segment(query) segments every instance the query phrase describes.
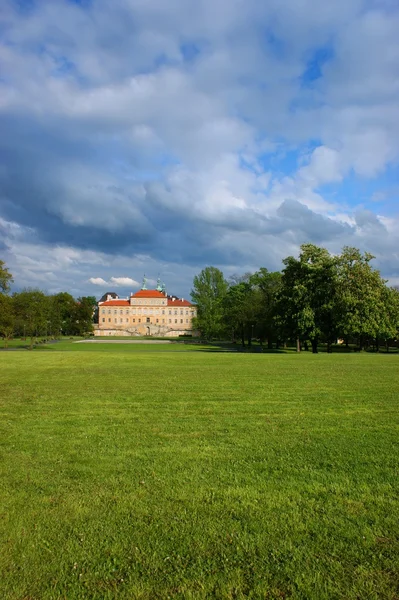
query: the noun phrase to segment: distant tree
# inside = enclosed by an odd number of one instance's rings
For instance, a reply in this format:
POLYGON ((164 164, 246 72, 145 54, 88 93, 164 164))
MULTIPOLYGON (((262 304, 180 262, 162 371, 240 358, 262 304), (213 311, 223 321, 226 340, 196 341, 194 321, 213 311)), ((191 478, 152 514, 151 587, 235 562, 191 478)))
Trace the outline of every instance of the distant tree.
POLYGON ((384 286, 382 293, 382 312, 380 316, 380 320, 379 331, 375 339, 376 349, 378 352, 380 339, 386 344, 387 352, 389 349, 389 340, 397 340, 399 329, 399 291, 397 288, 384 286))
POLYGON ((75 299, 68 293, 64 292, 61 292, 50 297, 49 302, 50 307, 49 322, 49 332, 54 335, 58 336, 62 334, 65 335, 72 335, 74 328, 74 318, 76 303, 75 299))
POLYGON ((26 289, 21 292, 13 295, 15 310, 15 314, 26 335, 30 338, 30 349, 33 349, 33 337, 44 334, 47 330, 48 326, 49 306, 48 297, 42 291, 35 289, 26 289))
POLYGON ((237 334, 241 339, 242 346, 245 346, 245 339, 248 338, 248 344, 251 345, 253 327, 255 326, 259 309, 258 305, 260 298, 250 281, 242 281, 229 287, 223 301, 223 314, 227 329, 232 335, 234 340, 237 334))
POLYGON ((14 281, 11 274, 7 268, 4 262, 5 261, 0 260, 0 291, 1 291, 5 293, 9 292, 10 288, 10 284, 14 281))
MULTIPOLYGON (((93 297, 80 297, 75 304, 72 316, 72 328, 73 334, 78 335, 84 335, 93 331, 93 316, 95 308, 93 304, 93 297)), ((94 302, 96 305, 96 301, 94 297, 94 302)))
POLYGON ((342 338, 354 337, 358 339, 360 349, 368 338, 377 339, 380 333, 390 327, 386 307, 391 295, 387 292, 386 283, 382 278, 378 270, 374 269, 370 263, 374 256, 366 252, 362 254, 358 249, 351 247, 344 247, 342 252, 337 261, 338 268, 337 277, 337 283, 339 315, 339 330, 342 338))
POLYGON ((274 318, 276 309, 276 302, 277 294, 281 286, 281 272, 269 272, 266 268, 262 267, 255 273, 251 277, 251 283, 254 289, 255 304, 257 311, 255 329, 256 334, 262 342, 266 340, 269 348, 271 348, 273 341, 278 342, 278 329, 274 318))
POLYGON ((224 328, 223 311, 223 301, 227 293, 228 285, 221 271, 215 267, 211 266, 202 270, 199 274, 194 277, 191 295, 193 301, 197 307, 197 316, 194 322, 194 327, 198 328, 203 336, 209 339, 216 338, 221 336, 224 328))
POLYGON ((4 339, 4 343, 5 347, 8 347, 8 342, 12 337, 14 332, 15 322, 15 318, 14 303, 13 298, 5 294, 0 293, 0 334, 4 339))
POLYGON ((303 244, 301 248, 299 258, 289 257, 283 260, 285 267, 282 274, 281 287, 277 295, 276 319, 280 328, 287 337, 298 338, 298 350, 300 350, 300 341, 310 340, 313 352, 317 353, 319 341, 323 339, 327 342, 329 350, 337 333, 336 312, 336 292, 337 288, 336 261, 326 249, 318 247, 312 244, 303 244))

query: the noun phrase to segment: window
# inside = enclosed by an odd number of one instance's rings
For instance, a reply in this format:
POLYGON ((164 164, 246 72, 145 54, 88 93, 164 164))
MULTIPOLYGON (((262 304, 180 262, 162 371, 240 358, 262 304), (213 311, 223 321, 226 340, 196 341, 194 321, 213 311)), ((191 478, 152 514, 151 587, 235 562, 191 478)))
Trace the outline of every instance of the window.
POLYGON ((123 310, 121 308, 120 312, 121 316, 123 314, 123 310))
POLYGON ((166 314, 165 313, 165 311, 163 308, 162 310, 162 315, 166 314))
POLYGON ((183 309, 180 309, 180 315, 183 315, 183 309))
POLYGON ((129 309, 126 309, 126 313, 128 316, 129 312, 129 309))
POLYGON ((183 319, 180 319, 180 323, 182 324, 183 323, 183 319))
POLYGON ((171 309, 169 309, 169 315, 173 314, 172 313, 171 309))
POLYGON ((188 310, 185 311, 186 316, 188 316, 188 310))
POLYGON ((189 322, 189 319, 186 319, 186 324, 190 323, 189 322))
POLYGON ((109 318, 108 320, 109 324, 111 322, 111 318, 109 318))
POLYGON ((129 322, 129 318, 126 318, 126 322, 128 323, 129 322))
POLYGON ((105 322, 105 318, 103 318, 102 320, 103 324, 105 322))
POLYGON ((178 310, 176 308, 174 311, 174 315, 177 315, 178 314, 178 310))
POLYGON ((138 323, 141 323, 141 319, 138 319, 138 323))
POLYGON ((162 323, 164 324, 165 323, 165 319, 162 319, 162 323))
POLYGON ((108 314, 111 314, 111 309, 108 309, 108 314))
POLYGON ((159 323, 159 319, 157 317, 156 322, 157 323, 159 323))
POLYGON ((177 319, 175 319, 175 324, 177 324, 177 319))
POLYGON ((114 322, 117 323, 117 318, 116 319, 115 317, 114 322))
POLYGON ((101 311, 103 315, 104 314, 106 313, 106 309, 103 308, 101 311))
POLYGON ((135 318, 133 318, 133 323, 135 323, 135 318))
POLYGON ((172 319, 169 319, 169 323, 170 325, 172 321, 170 320, 172 319))
POLYGON ((120 323, 123 323, 123 319, 121 317, 120 319, 120 323))
POLYGON ((114 313, 115 314, 117 314, 117 310, 115 308, 114 313))
POLYGON ((147 317, 146 320, 147 323, 150 323, 150 317, 147 317))

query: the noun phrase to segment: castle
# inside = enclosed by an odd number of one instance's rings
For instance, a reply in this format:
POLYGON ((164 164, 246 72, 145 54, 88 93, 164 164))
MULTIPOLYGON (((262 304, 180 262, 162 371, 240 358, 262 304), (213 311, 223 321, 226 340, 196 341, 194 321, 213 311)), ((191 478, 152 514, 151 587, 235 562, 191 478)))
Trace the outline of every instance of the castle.
POLYGON ((119 298, 117 294, 113 293, 106 294, 98 303, 98 324, 94 332, 95 336, 136 336, 177 337, 183 335, 194 335, 198 334, 193 329, 192 320, 196 315, 196 307, 188 301, 166 293, 165 286, 158 281, 156 289, 147 289, 146 278, 144 277, 142 289, 125 299, 119 298))

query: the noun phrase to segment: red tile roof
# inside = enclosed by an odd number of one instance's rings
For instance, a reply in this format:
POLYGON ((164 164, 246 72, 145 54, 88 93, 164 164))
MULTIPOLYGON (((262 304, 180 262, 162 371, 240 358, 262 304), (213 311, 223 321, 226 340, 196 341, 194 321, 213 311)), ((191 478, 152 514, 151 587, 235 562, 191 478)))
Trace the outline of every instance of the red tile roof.
POLYGON ((184 307, 182 306, 189 307, 193 305, 188 301, 183 299, 175 298, 175 300, 171 299, 173 298, 168 298, 167 306, 175 306, 184 307))
POLYGON ((141 290, 132 295, 132 297, 137 298, 165 298, 165 295, 161 292, 157 290, 141 290))
POLYGON ((99 305, 104 306, 130 306, 130 302, 128 300, 124 300, 119 299, 115 300, 111 300, 103 302, 99 302, 99 305))

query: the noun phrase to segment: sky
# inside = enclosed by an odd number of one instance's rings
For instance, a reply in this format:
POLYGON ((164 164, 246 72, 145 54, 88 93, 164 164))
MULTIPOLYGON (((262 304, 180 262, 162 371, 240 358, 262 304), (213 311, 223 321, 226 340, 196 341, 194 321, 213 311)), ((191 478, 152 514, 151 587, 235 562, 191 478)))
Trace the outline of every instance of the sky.
POLYGON ((226 276, 264 268, 281 270, 283 257, 298 254, 301 243, 312 242, 337 254, 345 244, 375 254, 374 264, 392 284, 399 284, 399 3, 395 0, 267 0, 2 0, 0 8, 0 255, 14 276, 14 288, 38 287, 52 293, 65 290, 76 296, 117 292, 121 297, 139 289, 144 273, 152 286, 160 275, 170 293, 189 298, 193 277, 209 264, 219 267, 226 276))

